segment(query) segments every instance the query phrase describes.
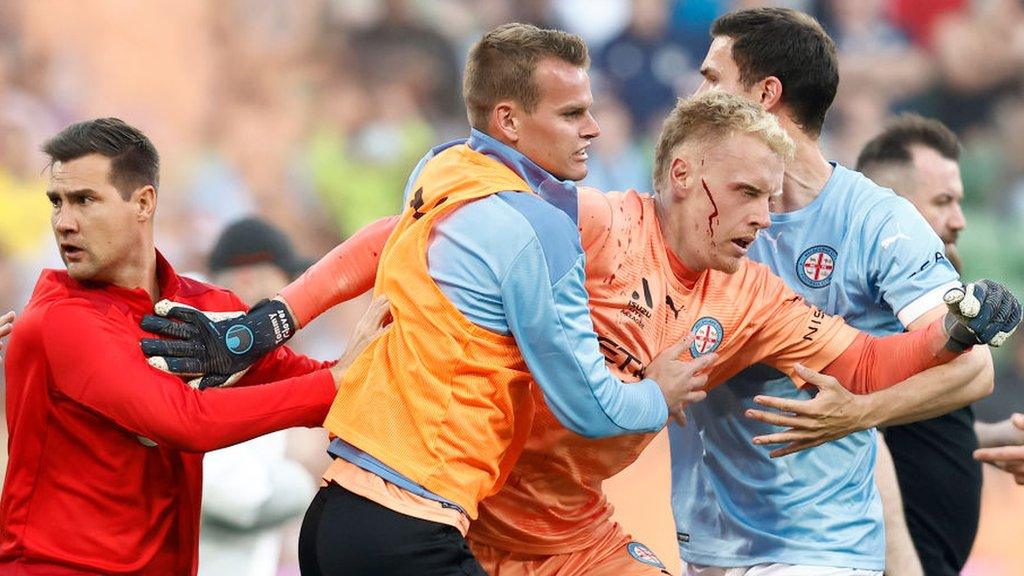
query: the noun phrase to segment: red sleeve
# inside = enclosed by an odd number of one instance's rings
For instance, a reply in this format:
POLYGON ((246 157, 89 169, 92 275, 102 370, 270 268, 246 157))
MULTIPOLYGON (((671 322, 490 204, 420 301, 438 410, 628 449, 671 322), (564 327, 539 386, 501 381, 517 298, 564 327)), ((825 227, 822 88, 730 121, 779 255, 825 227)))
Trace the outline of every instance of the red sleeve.
POLYGON ((943 319, 939 318, 923 329, 879 338, 861 333, 845 351, 824 369, 822 373, 835 377, 848 389, 857 394, 866 394, 890 387, 924 370, 949 361, 959 355, 945 348, 947 337, 942 326, 943 319))
POLYGON ((138 337, 133 320, 112 309, 106 315, 76 299, 54 304, 45 314, 42 330, 43 348, 56 392, 91 409, 133 433, 147 437, 164 446, 184 451, 201 452, 221 448, 287 427, 321 425, 336 394, 330 371, 324 370, 262 386, 197 391, 187 386, 178 378, 148 366, 137 342, 138 337))
POLYGON ((335 305, 353 298, 372 288, 375 280, 379 259, 386 241, 398 223, 399 216, 380 219, 362 228, 309 268, 304 274, 280 291, 280 296, 284 299, 300 327, 305 326, 312 320, 335 305))

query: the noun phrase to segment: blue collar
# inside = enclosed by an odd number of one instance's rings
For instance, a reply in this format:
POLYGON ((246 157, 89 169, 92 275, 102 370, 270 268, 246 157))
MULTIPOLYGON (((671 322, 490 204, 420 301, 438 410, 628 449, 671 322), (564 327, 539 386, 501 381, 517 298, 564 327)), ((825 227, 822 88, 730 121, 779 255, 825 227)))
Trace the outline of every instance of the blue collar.
POLYGON ((499 161, 519 176, 543 199, 568 215, 574 223, 578 223, 578 201, 576 184, 571 181, 560 181, 521 153, 490 136, 473 128, 469 138, 450 141, 434 147, 419 162, 406 183, 405 198, 408 199, 412 184, 416 179, 425 164, 432 158, 446 149, 456 145, 465 144, 471 149, 499 161))
POLYGON ((560 181, 517 150, 480 131, 473 129, 466 145, 475 151, 493 158, 501 162, 523 179, 541 198, 566 213, 575 224, 578 220, 578 204, 576 184, 571 181, 560 181))

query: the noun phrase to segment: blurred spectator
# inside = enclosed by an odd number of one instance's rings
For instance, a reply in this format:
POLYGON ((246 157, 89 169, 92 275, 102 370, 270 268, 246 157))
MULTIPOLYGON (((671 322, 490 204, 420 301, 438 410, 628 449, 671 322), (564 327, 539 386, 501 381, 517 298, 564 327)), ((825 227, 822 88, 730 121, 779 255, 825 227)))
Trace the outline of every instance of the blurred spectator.
POLYGON ((304 157, 309 166, 315 191, 331 214, 337 227, 344 236, 350 235, 368 221, 398 212, 407 178, 418 160, 434 142, 434 132, 415 106, 415 97, 399 79, 388 85, 370 85, 336 69, 337 76, 326 81, 315 104, 315 114, 318 120, 305 145, 304 157))
POLYGON ((32 150, 26 129, 22 124, 0 116, 0 207, 0 250, 24 257, 40 249, 49 237, 49 225, 50 207, 44 195, 45 182, 40 171, 41 166, 32 150))
POLYGON ((358 28, 352 32, 352 45, 357 58, 360 82, 367 83, 386 92, 390 85, 401 83, 416 108, 429 120, 436 122, 462 116, 460 72, 455 47, 442 34, 422 24, 414 15, 409 0, 381 0, 381 18, 367 28, 358 28))
MULTIPOLYGON (((671 25, 675 32, 676 36, 690 54, 706 54, 711 42, 709 31, 714 20, 729 10, 734 8, 729 6, 728 0, 677 0, 672 3, 673 7, 671 19, 671 25)), ((685 90, 681 93, 690 94, 690 90, 685 90)))
MULTIPOLYGON (((320 247, 317 240, 309 237, 311 233, 322 233, 322 210, 305 163, 299 154, 305 131, 307 111, 284 89, 263 90, 260 86, 243 83, 233 87, 218 100, 220 113, 210 120, 203 147, 194 152, 185 181, 187 194, 178 194, 170 209, 180 211, 180 218, 188 224, 175 232, 189 238, 188 246, 196 253, 203 254, 211 247, 215 233, 228 222, 253 213, 266 217, 285 230, 292 239, 307 251, 320 247)), ((329 243, 338 240, 335 234, 329 243)))
POLYGON ((37 92, 43 88, 36 82, 45 66, 40 60, 29 62, 20 46, 0 42, 0 208, 0 249, 19 259, 24 259, 43 250, 43 244, 49 236, 49 221, 50 207, 43 194, 44 182, 41 171, 45 158, 37 148, 43 138, 57 131, 57 121, 49 106, 37 92))
POLYGON ((225 102, 220 113, 212 122, 206 138, 205 147, 199 151, 189 168, 189 177, 185 188, 187 203, 183 206, 190 229, 186 233, 192 240, 195 250, 205 253, 212 247, 218 232, 231 222, 256 211, 256 198, 243 173, 250 163, 258 163, 262 160, 259 150, 249 151, 257 147, 261 139, 257 123, 247 123, 248 119, 267 112, 254 104, 225 102), (244 108, 254 109, 249 114, 244 108))
POLYGON ((595 140, 589 149, 588 174, 583 184, 604 191, 623 191, 631 188, 646 193, 653 192, 650 160, 643 147, 635 137, 631 116, 620 101, 609 91, 603 95, 599 94, 593 112, 601 127, 601 136, 595 140))
POLYGON ((924 52, 909 42, 905 35, 890 22, 885 13, 886 0, 860 0, 856 2, 846 2, 842 0, 828 0, 822 7, 830 15, 831 31, 836 43, 842 71, 843 84, 867 88, 886 104, 919 92, 926 88, 934 76, 933 66, 924 52))
POLYGON ((680 89, 683 84, 689 82, 694 89, 699 83, 695 76, 700 62, 674 38, 669 25, 669 0, 634 0, 630 24, 628 28, 612 40, 597 54, 594 62, 599 72, 603 73, 608 85, 625 105, 638 132, 642 134, 657 130, 668 109, 674 105, 678 94, 693 92, 688 89, 680 89))
POLYGON ((1024 80, 1024 4, 1018 0, 976 0, 969 3, 969 9, 952 13, 937 24, 933 39, 933 51, 943 79, 938 100, 940 114, 943 120, 959 133, 989 120, 991 111, 1000 97, 1019 88, 1024 80))
POLYGON ((937 24, 944 18, 953 13, 963 10, 971 0, 890 0, 888 3, 894 24, 906 32, 912 41, 919 46, 927 49, 931 46, 933 34, 937 24))
POLYGON ((4 123, 19 127, 24 134, 27 156, 26 160, 41 164, 45 157, 36 147, 47 137, 60 129, 67 115, 59 112, 48 92, 49 58, 44 54, 27 54, 20 46, 0 45, 0 117, 4 123))
POLYGON ((886 0, 866 0, 854 2, 839 0, 827 0, 819 5, 822 17, 836 43, 842 79, 829 122, 832 133, 829 138, 832 157, 842 162, 852 163, 861 147, 875 134, 892 112, 902 107, 907 99, 921 93, 934 81, 935 73, 934 67, 924 51, 910 43, 901 31, 891 24, 885 13, 886 0))
MULTIPOLYGON (((280 431, 207 454, 203 464, 204 475, 199 574, 211 576, 274 576, 277 572, 282 545, 296 547, 298 541, 282 542, 282 525, 302 516, 315 491, 316 481, 300 464, 286 456, 287 431, 280 431)), ((297 257, 287 237, 279 230, 259 219, 247 218, 231 224, 221 235, 209 256, 208 266, 211 281, 233 291, 250 306, 261 299, 272 297, 292 279, 304 270, 307 263, 297 257)))
POLYGON ((995 116, 996 133, 1001 171, 997 185, 1001 188, 994 205, 1013 220, 1019 222, 1024 216, 1024 84, 1019 91, 1007 97, 997 106, 995 116))
MULTIPOLYGON (((586 41, 592 53, 596 53, 608 42, 622 32, 630 20, 631 8, 629 0, 552 0, 551 11, 557 26, 580 36, 586 41)), ((706 36, 706 26, 704 31, 706 36)))

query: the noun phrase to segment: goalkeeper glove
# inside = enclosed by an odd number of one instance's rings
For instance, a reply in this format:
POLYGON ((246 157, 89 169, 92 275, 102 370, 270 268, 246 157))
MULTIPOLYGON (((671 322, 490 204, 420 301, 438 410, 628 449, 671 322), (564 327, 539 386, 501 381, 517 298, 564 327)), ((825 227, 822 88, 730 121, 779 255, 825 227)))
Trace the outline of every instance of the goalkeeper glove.
POLYGON ((149 358, 149 363, 157 368, 183 376, 200 376, 189 384, 201 389, 232 384, 255 362, 290 338, 295 332, 296 322, 284 303, 277 300, 263 300, 252 307, 248 312, 206 312, 190 306, 162 299, 153 307, 157 315, 145 315, 140 324, 144 330, 171 338, 148 338, 141 341, 142 350, 149 358))
POLYGON ((956 352, 960 352, 976 344, 986 344, 996 347, 1000 346, 1014 333, 1022 318, 1022 311, 1020 303, 1005 286, 990 280, 982 280, 962 287, 951 289, 943 296, 949 310, 945 319, 945 327, 949 338, 946 347, 956 352))

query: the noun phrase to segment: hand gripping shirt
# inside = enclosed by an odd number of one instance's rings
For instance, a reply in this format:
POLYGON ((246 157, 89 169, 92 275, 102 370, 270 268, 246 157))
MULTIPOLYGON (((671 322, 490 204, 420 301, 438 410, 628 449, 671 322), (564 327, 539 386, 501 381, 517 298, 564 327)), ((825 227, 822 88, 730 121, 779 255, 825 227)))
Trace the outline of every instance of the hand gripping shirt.
MULTIPOLYGON (((797 361, 817 370, 827 366, 852 343, 857 333, 840 319, 829 317, 803 302, 763 265, 745 261, 734 275, 711 270, 696 274, 686 271, 664 243, 652 197, 634 192, 604 194, 582 188, 579 197, 579 224, 587 258, 586 279, 591 311, 606 362, 624 380, 637 381, 652 358, 691 331, 696 336, 689 357, 715 352, 720 356, 708 375, 712 387, 754 362, 764 361, 789 374, 797 361)), ((600 439, 586 438, 563 427, 543 403, 539 403, 527 444, 501 492, 483 501, 480 516, 470 527, 469 540, 497 548, 531 554, 560 554, 588 547, 618 528, 609 519, 612 511, 601 489, 602 482, 631 464, 653 437, 649 434, 600 439)))
MULTIPOLYGON (((757 394, 807 399, 810 394, 795 387, 791 379, 775 368, 757 364, 710 392, 706 400, 688 408, 688 427, 670 426, 673 482, 672 503, 681 557, 687 562, 721 567, 744 566, 775 562, 875 570, 884 569, 885 542, 881 504, 874 482, 875 431, 864 431, 783 458, 769 459, 769 449, 752 445, 751 438, 783 429, 744 418, 757 394)), ((798 211, 772 215, 772 226, 760 233, 748 256, 766 265, 809 303, 830 314, 841 315, 853 326, 874 335, 895 334, 938 304, 947 288, 958 284, 958 276, 945 258, 941 241, 909 202, 878 186, 859 173, 835 164, 832 175, 817 199, 798 211)))

